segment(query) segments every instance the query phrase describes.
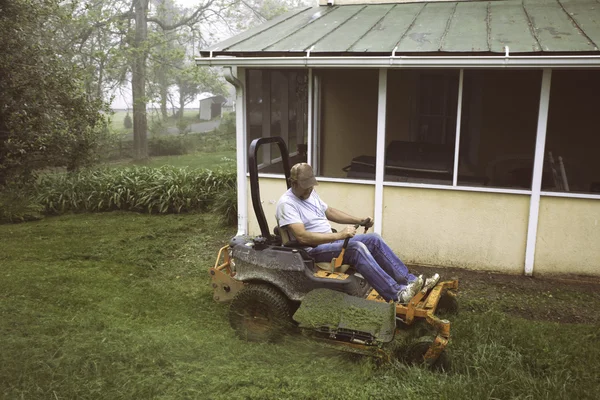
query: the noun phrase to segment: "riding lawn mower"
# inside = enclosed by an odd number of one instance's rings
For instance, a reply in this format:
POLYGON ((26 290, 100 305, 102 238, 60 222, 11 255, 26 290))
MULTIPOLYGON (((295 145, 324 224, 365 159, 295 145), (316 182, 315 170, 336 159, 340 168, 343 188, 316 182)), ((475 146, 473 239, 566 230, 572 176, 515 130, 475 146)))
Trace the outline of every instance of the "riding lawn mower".
POLYGON ((219 302, 229 302, 229 322, 239 338, 251 341, 276 341, 286 334, 298 330, 328 346, 345 351, 377 357, 387 361, 397 359, 410 364, 424 364, 434 369, 449 369, 449 360, 445 352, 450 336, 450 321, 439 316, 458 311, 457 297, 458 280, 440 281, 432 288, 425 288, 414 296, 406 305, 385 301, 352 266, 342 264, 347 239, 339 256, 330 263, 316 263, 298 242, 289 240, 286 230, 279 227, 270 232, 261 203, 258 176, 257 154, 261 145, 274 143, 278 145, 288 189, 290 185, 290 163, 285 143, 281 137, 257 138, 251 143, 248 155, 252 204, 261 232, 259 236, 235 236, 220 250, 214 267, 209 270, 214 291, 214 299, 219 302))

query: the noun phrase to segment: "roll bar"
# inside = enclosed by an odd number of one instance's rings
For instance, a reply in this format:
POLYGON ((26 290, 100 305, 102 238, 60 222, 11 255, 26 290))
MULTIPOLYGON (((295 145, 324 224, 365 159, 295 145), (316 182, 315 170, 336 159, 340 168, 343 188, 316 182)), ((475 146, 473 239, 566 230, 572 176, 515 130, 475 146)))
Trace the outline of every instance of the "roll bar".
POLYGON ((269 230, 268 224, 265 217, 261 201, 259 184, 258 179, 258 161, 257 157, 258 151, 261 145, 275 143, 279 146, 286 183, 288 190, 291 186, 290 181, 290 164, 288 151, 284 140, 280 137, 267 137, 253 140, 250 145, 248 157, 248 163, 250 179, 251 197, 254 210, 262 235, 268 242, 272 242, 272 236, 269 230))

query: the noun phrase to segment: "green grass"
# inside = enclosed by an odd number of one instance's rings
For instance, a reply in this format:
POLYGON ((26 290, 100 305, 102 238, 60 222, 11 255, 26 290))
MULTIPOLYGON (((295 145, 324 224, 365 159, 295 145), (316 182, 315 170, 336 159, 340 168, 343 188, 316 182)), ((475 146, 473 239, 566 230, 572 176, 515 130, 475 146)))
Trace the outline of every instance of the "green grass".
MULTIPOLYGON (((113 213, 68 215, 24 224, 0 226, 0 398, 11 399, 424 399, 595 399, 600 387, 597 380, 600 364, 599 329, 595 324, 563 324, 518 318, 496 308, 493 303, 468 309, 452 319, 452 338, 449 348, 454 368, 451 374, 438 374, 396 363, 380 367, 369 358, 355 358, 323 348, 303 337, 291 337, 281 344, 251 344, 236 339, 227 322, 227 306, 213 302, 207 269, 214 264, 215 253, 235 231, 221 227, 211 214, 166 215, 162 216, 117 212, 113 213)), ((598 309, 598 297, 588 297, 588 306, 598 309)), ((476 299, 465 298, 463 303, 472 304, 476 299)))
MULTIPOLYGON (((128 112, 121 110, 116 110, 110 117, 110 122, 109 127, 111 132, 115 134, 124 134, 131 133, 134 131, 131 129, 126 129, 124 126, 124 119, 128 112)), ((129 113, 130 117, 133 118, 133 114, 131 110, 129 113)))
MULTIPOLYGON (((236 154, 234 150, 222 150, 224 151, 206 152, 200 151, 195 153, 176 156, 157 156, 149 158, 143 165, 150 167, 160 167, 168 165, 176 167, 202 168, 213 169, 217 167, 235 167, 236 154)), ((127 167, 137 164, 131 160, 121 160, 116 162, 112 162, 106 166, 117 167, 127 167)))
MULTIPOLYGON (((128 112, 123 110, 116 110, 110 117, 110 128, 112 133, 119 134, 133 133, 133 129, 125 129, 124 124, 124 119, 128 112)), ((199 117, 199 111, 192 109, 184 109, 184 120, 187 125, 194 123, 200 122, 199 117)), ((177 127, 178 119, 170 115, 163 125, 165 127, 177 127)), ((157 115, 149 111, 147 115, 148 117, 148 124, 151 124, 151 119, 157 116, 157 115)), ((133 117, 133 113, 130 109, 129 114, 132 119, 133 117)))

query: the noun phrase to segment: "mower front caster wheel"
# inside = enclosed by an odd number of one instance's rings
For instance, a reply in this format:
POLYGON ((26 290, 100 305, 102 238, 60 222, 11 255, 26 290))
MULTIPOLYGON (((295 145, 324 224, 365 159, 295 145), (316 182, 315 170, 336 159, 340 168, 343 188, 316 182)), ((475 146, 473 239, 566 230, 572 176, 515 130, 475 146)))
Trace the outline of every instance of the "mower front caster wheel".
POLYGON ((443 351, 436 360, 432 362, 425 359, 425 355, 435 340, 435 337, 426 336, 417 339, 409 345, 405 352, 404 359, 405 363, 411 365, 419 365, 427 367, 432 370, 441 372, 449 370, 451 366, 450 361, 445 351, 443 351))
POLYGON ((440 297, 436 310, 436 314, 441 315, 454 315, 458 314, 459 310, 459 305, 455 293, 447 291, 440 297))
POLYGON ((237 293, 229 307, 229 322, 239 338, 250 341, 259 342, 275 342, 288 330, 293 326, 291 309, 288 299, 276 288, 267 284, 249 284, 243 289, 237 293))

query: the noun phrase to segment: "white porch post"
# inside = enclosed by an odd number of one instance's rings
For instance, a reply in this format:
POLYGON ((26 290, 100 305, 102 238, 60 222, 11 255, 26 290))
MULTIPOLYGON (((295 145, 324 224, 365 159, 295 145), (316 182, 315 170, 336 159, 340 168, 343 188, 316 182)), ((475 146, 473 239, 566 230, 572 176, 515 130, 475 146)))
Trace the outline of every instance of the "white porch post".
POLYGON ((374 233, 382 234, 383 204, 383 185, 385 170, 384 166, 385 160, 385 148, 387 93, 387 68, 379 68, 378 103, 377 130, 376 155, 375 197, 374 202, 374 233))
POLYGON ((455 141, 454 165, 453 170, 453 186, 457 186, 458 171, 459 165, 459 156, 461 127, 462 107, 463 88, 464 76, 464 70, 460 69, 459 79, 458 98, 457 111, 455 141))
POLYGON ((313 141, 308 143, 311 153, 308 154, 310 162, 317 176, 319 176, 321 172, 320 167, 320 152, 319 145, 320 141, 321 97, 321 85, 319 77, 314 74, 312 68, 310 71, 309 101, 313 101, 309 106, 312 113, 312 120, 310 125, 312 129, 309 135, 309 140, 313 141))
POLYGON ((314 129, 314 124, 313 117, 314 113, 313 106, 313 77, 312 68, 308 68, 308 89, 307 95, 308 97, 307 112, 307 163, 313 166, 315 173, 317 172, 313 157, 314 157, 314 152, 313 147, 314 139, 313 135, 314 129))
POLYGON ((536 140, 536 144, 532 183, 532 191, 530 201, 530 207, 525 260, 525 275, 531 276, 533 272, 534 261, 538 222, 541 186, 543 171, 543 164, 545 152, 546 135, 551 83, 551 76, 552 70, 548 68, 543 71, 537 129, 536 140))
POLYGON ((245 109, 246 111, 245 68, 237 68, 237 79, 240 85, 236 87, 236 103, 235 107, 236 113, 236 146, 237 180, 237 194, 238 216, 238 230, 236 235, 244 235, 248 233, 247 180, 246 176, 247 162, 247 158, 246 121, 245 109))
MULTIPOLYGON (((263 100, 261 109, 262 113, 262 137, 271 137, 271 71, 263 69, 262 72, 262 100, 263 100)), ((271 165, 272 161, 271 152, 271 146, 262 146, 262 164, 267 165, 271 165)))

